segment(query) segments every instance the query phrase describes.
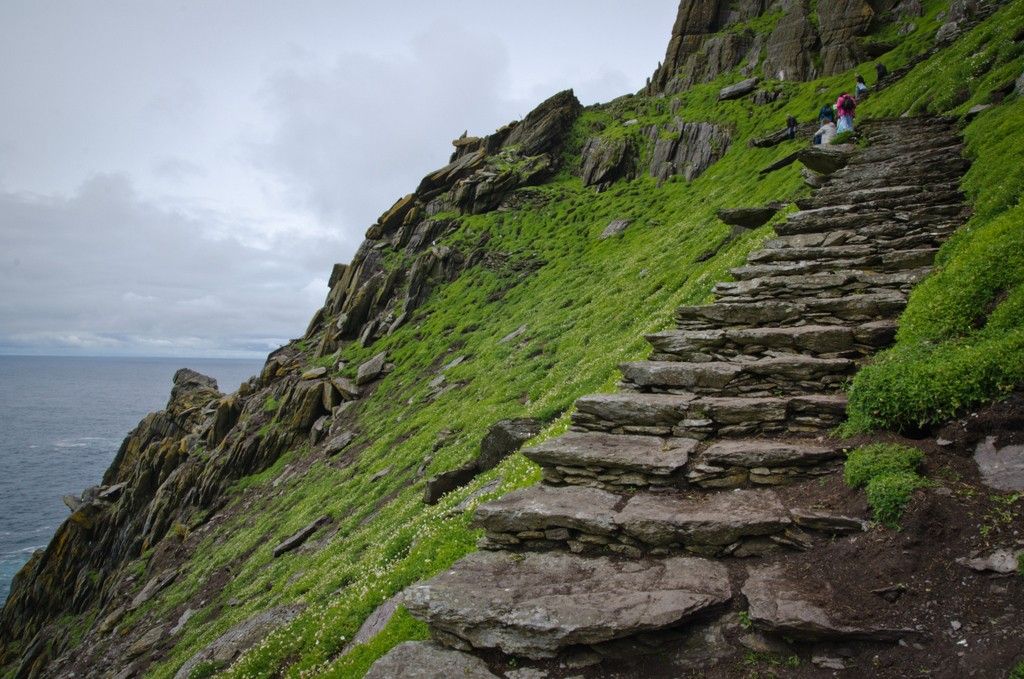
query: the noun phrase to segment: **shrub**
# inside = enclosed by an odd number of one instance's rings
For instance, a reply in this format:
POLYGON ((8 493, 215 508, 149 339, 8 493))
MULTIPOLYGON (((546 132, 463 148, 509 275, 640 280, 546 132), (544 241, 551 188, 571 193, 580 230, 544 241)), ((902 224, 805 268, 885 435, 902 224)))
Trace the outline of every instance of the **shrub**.
POLYGON ((866 486, 866 493, 869 505, 872 507, 875 520, 891 527, 895 527, 913 491, 928 484, 921 476, 914 472, 890 472, 882 474, 871 479, 866 486))
POLYGON ((849 143, 853 140, 854 136, 854 132, 848 131, 843 132, 839 133, 832 139, 831 144, 836 145, 842 144, 849 143))
POLYGON ((265 401, 263 407, 264 412, 272 413, 276 411, 280 406, 279 400, 271 396, 268 396, 265 401))
POLYGON ((855 449, 848 455, 844 468, 844 478, 847 484, 854 488, 867 486, 873 478, 887 474, 908 472, 915 473, 923 458, 923 454, 920 450, 907 446, 891 444, 872 444, 855 449))

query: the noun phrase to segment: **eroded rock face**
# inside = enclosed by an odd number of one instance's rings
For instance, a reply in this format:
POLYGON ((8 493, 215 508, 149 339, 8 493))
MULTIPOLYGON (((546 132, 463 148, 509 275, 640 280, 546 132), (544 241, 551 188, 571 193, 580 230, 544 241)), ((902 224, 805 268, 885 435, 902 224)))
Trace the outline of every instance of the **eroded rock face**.
POLYGON ((665 137, 661 128, 653 127, 648 130, 648 135, 654 143, 654 148, 649 173, 660 181, 664 181, 675 175, 681 175, 688 181, 696 179, 714 163, 723 157, 731 142, 731 136, 727 130, 714 124, 704 122, 690 123, 677 119, 664 130, 671 134, 665 137))
POLYGON ((606 188, 617 179, 629 176, 634 169, 636 151, 628 138, 616 139, 609 139, 596 137, 589 140, 584 146, 582 153, 582 160, 580 176, 585 186, 592 186, 600 190, 606 188))
POLYGON ((819 42, 817 33, 810 19, 810 9, 808 0, 789 0, 786 12, 769 37, 766 46, 767 52, 763 66, 765 74, 769 77, 780 80, 810 80, 818 75, 813 63, 813 53, 819 42))
POLYGON ((821 53, 823 75, 831 75, 841 73, 853 67, 858 63, 865 60, 867 56, 855 38, 867 34, 875 14, 870 4, 865 0, 831 0, 818 5, 819 30, 822 44, 821 53))
POLYGON ((227 664, 260 641, 274 630, 294 620, 305 608, 305 604, 295 604, 276 607, 258 614, 236 625, 184 663, 175 675, 175 679, 188 679, 192 671, 200 664, 207 661, 213 661, 227 664))
POLYGON ((404 604, 413 615, 451 636, 451 642, 482 649, 497 648, 507 653, 536 658, 550 657, 559 649, 570 645, 599 643, 641 632, 680 625, 696 614, 727 602, 732 596, 725 567, 700 558, 678 557, 651 562, 622 562, 604 558, 582 558, 558 553, 516 555, 479 551, 464 558, 457 567, 425 583, 409 587, 404 604))

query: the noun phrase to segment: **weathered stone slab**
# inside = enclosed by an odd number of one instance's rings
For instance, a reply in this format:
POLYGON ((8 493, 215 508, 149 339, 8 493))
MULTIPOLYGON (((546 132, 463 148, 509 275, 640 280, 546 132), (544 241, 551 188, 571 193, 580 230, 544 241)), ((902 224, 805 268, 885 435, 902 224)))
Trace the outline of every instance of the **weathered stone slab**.
POLYGON ((628 470, 656 476, 669 476, 681 472, 698 443, 695 439, 663 438, 648 436, 570 432, 564 435, 523 451, 525 456, 541 465, 550 466, 586 467, 591 466, 628 470))
POLYGON ((425 583, 409 587, 404 603, 412 615, 476 648, 497 648, 507 653, 535 658, 552 657, 561 648, 582 644, 595 644, 644 632, 677 626, 698 613, 730 601, 731 591, 725 566, 699 558, 677 557, 654 560, 620 561, 602 557, 585 558, 561 553, 532 553, 517 555, 500 552, 476 552, 463 559, 449 571, 425 583))
POLYGON ((759 78, 753 77, 725 87, 721 89, 718 96, 718 100, 721 101, 741 98, 749 94, 755 90, 759 82, 759 78))
POLYGON ((753 569, 742 589, 743 595, 748 599, 750 619, 757 628, 799 640, 852 639, 879 641, 896 641, 904 636, 914 634, 913 630, 900 629, 882 624, 849 625, 837 620, 828 609, 829 602, 842 594, 833 593, 827 582, 789 579, 782 566, 764 566, 753 569))
POLYGON ((1024 445, 1014 445, 996 448, 996 437, 989 436, 977 446, 974 456, 984 483, 990 487, 1002 491, 1024 491, 1024 445))
POLYGON ((386 353, 381 352, 359 366, 357 371, 356 382, 357 387, 370 383, 380 377, 384 372, 386 361, 386 353))
POLYGON ((712 444, 698 455, 700 463, 751 468, 760 467, 799 466, 809 466, 830 460, 842 455, 842 450, 839 446, 820 445, 809 443, 753 439, 749 440, 721 441, 712 444))
POLYGON ((649 545, 663 546, 675 543, 686 545, 728 545, 746 537, 768 535, 783 532, 791 523, 788 513, 774 492, 765 490, 746 490, 710 494, 702 498, 688 498, 664 494, 638 494, 630 499, 615 520, 626 534, 649 545))
POLYGON ((470 654, 441 646, 433 642, 407 641, 398 645, 377 661, 364 676, 369 679, 498 679, 498 675, 493 674, 482 660, 470 654))
POLYGON ((620 502, 620 496, 599 489, 574 486, 558 488, 539 485, 511 492, 497 500, 478 506, 473 523, 491 532, 514 533, 525 531, 542 531, 553 528, 564 528, 578 530, 589 534, 610 535, 616 531, 615 515, 617 506, 620 502))
POLYGON ((299 547, 321 527, 330 522, 331 518, 325 515, 320 517, 303 528, 276 546, 272 552, 274 557, 278 557, 299 547))
POLYGON ((294 604, 268 609, 234 626, 183 664, 173 679, 187 679, 195 668, 202 663, 210 661, 227 664, 260 641, 274 630, 294 620, 305 608, 305 604, 294 604))
POLYGON ((766 206, 733 208, 718 210, 716 214, 720 220, 729 225, 751 229, 759 227, 768 222, 780 209, 781 204, 771 204, 766 206))

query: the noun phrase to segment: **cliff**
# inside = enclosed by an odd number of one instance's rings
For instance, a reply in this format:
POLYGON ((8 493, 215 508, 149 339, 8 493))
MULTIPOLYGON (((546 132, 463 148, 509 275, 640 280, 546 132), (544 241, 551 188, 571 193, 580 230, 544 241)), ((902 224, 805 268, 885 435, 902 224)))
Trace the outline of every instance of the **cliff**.
POLYGON ((269 355, 261 373, 227 396, 206 376, 179 370, 166 409, 148 416, 127 436, 99 486, 87 490, 48 546, 22 568, 0 615, 0 666, 5 676, 361 676, 381 657, 375 676, 409 676, 410 667, 456 667, 481 676, 629 676, 685 671, 732 677, 784 668, 794 676, 831 676, 835 667, 889 677, 921 667, 1003 677, 1021 659, 1022 578, 989 579, 986 558, 1020 552, 1020 496, 1014 494, 1024 363, 1021 215, 1024 65, 1024 4, 957 0, 834 3, 682 0, 665 57, 643 92, 584 109, 571 91, 555 94, 525 117, 485 136, 458 137, 449 161, 381 215, 350 262, 334 266, 327 298, 301 337, 269 355), (893 514, 880 513, 878 495, 848 487, 840 474, 847 451, 880 441, 924 451, 893 514), (805 151, 817 110, 880 57, 891 71, 858 109, 861 137, 837 150, 805 151), (588 559, 551 630, 573 627, 559 642, 522 629, 514 611, 494 624, 498 595, 473 589, 481 581, 505 583, 514 600, 538 600, 537 583, 557 585, 569 557, 588 559), (642 495, 654 475, 670 491, 718 503, 691 544, 667 516, 694 511, 642 495), (664 432, 663 417, 603 395, 621 378, 626 394, 682 399, 690 410, 664 432), (715 454, 714 444, 737 435, 809 439, 813 448, 715 454), (622 453, 618 439, 572 447, 559 437, 569 429, 644 438, 622 453), (809 569, 822 558, 832 564, 817 589, 851 593, 811 602, 809 569), (713 499, 713 488, 752 485, 747 504, 713 499), (482 611, 442 608, 446 596, 493 603, 482 611), (681 564, 679 572, 629 571, 653 558, 681 564), (673 591, 654 622, 630 597, 656 601, 673 591), (619 581, 618 598, 597 597, 588 582, 619 581), (778 134, 790 112, 804 124, 796 141, 778 134), (492 548, 425 585, 477 546, 492 548), (551 488, 587 497, 546 505, 551 488), (430 634, 448 646, 397 645, 430 634), (652 511, 622 518, 636 496, 652 511), (618 467, 578 457, 622 454, 618 467), (697 558, 708 560, 698 582, 687 576, 697 558), (608 619, 572 620, 586 610, 608 619), (526 456, 511 454, 532 436, 526 456), (654 456, 649 466, 621 461, 654 456), (784 606, 771 593, 792 591, 784 606))

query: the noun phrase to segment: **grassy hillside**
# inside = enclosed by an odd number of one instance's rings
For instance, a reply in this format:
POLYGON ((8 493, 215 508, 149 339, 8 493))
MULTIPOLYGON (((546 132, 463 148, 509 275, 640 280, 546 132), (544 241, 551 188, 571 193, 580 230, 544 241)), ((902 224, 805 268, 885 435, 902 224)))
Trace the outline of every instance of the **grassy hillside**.
MULTIPOLYGON (((461 227, 444 241, 468 249, 483 241, 503 258, 476 266, 440 289, 400 330, 364 349, 353 344, 320 364, 333 366, 343 358, 348 376, 360 362, 383 350, 396 367, 359 406, 359 455, 351 466, 329 460, 308 461, 304 447, 291 451, 269 469, 236 485, 217 527, 179 533, 183 551, 192 555, 185 571, 168 589, 131 614, 123 626, 198 605, 171 653, 151 674, 171 678, 184 661, 234 625, 271 606, 303 601, 309 608, 229 668, 204 665, 194 675, 358 677, 396 642, 425 636, 426 629, 401 611, 375 640, 342 657, 346 642, 374 608, 411 583, 439 572, 474 547, 477 534, 467 526, 475 503, 536 482, 539 471, 518 455, 429 508, 421 502, 425 478, 472 460, 488 427, 501 418, 532 416, 551 421, 542 438, 564 431, 573 401, 582 394, 613 389, 619 362, 647 355, 643 333, 667 328, 675 306, 707 300, 711 286, 771 234, 771 224, 731 241, 715 210, 795 198, 808 192, 795 165, 761 178, 756 172, 807 142, 793 141, 768 150, 748 147, 747 140, 780 129, 790 112, 805 121, 854 82, 851 73, 810 83, 767 83, 784 95, 770 105, 756 106, 748 100, 717 102, 717 91, 737 73, 670 99, 626 98, 586 111, 576 124, 562 175, 528 192, 530 200, 520 209, 461 218, 461 227), (733 141, 725 157, 690 184, 677 178, 660 187, 648 176, 617 183, 602 194, 586 188, 571 174, 584 141, 593 135, 630 136, 649 153, 643 127, 669 122, 676 114, 687 121, 713 121, 731 128, 733 141), (272 558, 272 546, 327 512, 339 530, 319 548, 272 558), (433 399, 430 383, 444 366, 460 356, 466 360, 444 373, 447 383, 459 386, 433 399), (597 237, 612 219, 633 220, 625 234, 602 241, 597 237), (464 506, 462 501, 487 485, 492 490, 464 506), (521 326, 526 330, 510 341, 500 341, 521 326)), ((1017 97, 983 114, 965 131, 975 162, 965 184, 977 212, 969 225, 943 249, 940 270, 914 292, 895 347, 855 378, 852 428, 895 427, 943 419, 967 404, 993 398, 1024 380, 1022 187, 1024 183, 1024 103, 1017 97)), ((962 113, 1024 69, 1024 45, 1010 41, 1011 27, 1024 24, 1024 2, 1018 1, 863 105, 861 116, 900 115, 906 111, 962 113)), ((914 32, 884 59, 893 69, 929 47, 943 2, 932 0, 914 32)), ((69 620, 69 629, 83 629, 91 620, 69 620)))

